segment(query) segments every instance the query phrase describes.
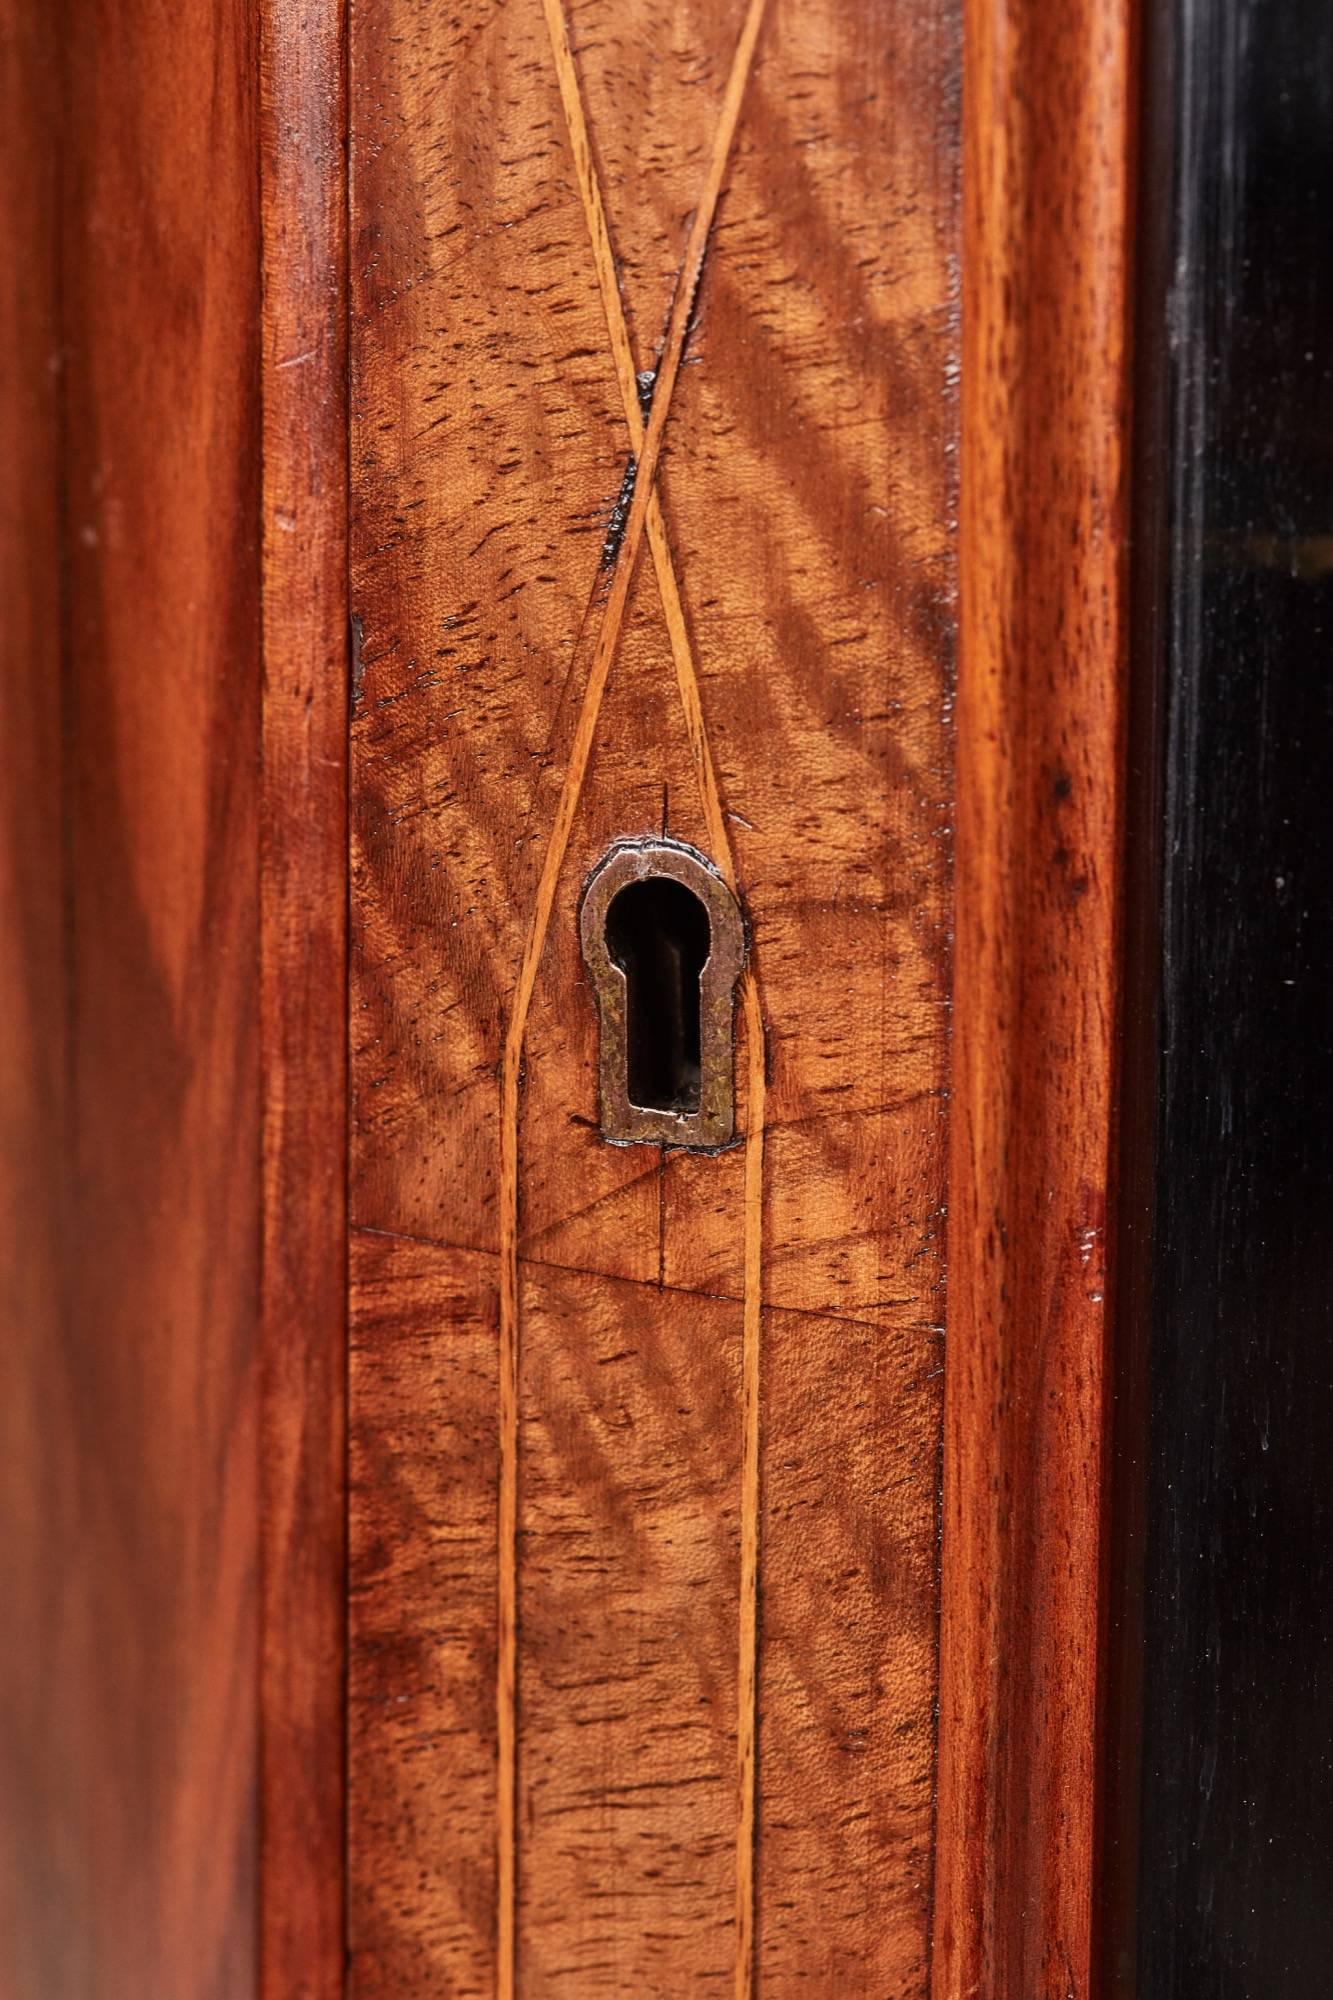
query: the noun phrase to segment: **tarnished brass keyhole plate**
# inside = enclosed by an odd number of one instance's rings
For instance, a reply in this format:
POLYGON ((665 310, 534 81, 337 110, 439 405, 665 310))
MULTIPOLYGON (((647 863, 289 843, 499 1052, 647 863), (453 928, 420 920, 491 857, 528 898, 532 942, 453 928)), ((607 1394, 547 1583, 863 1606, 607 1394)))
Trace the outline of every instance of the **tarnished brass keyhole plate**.
POLYGON ((618 841, 606 854, 586 884, 580 911, 580 937, 600 1013, 599 1081, 602 1131, 610 1141, 714 1149, 728 1145, 734 1134, 734 991, 747 953, 744 925, 737 899, 713 865, 697 849, 663 838, 618 841))

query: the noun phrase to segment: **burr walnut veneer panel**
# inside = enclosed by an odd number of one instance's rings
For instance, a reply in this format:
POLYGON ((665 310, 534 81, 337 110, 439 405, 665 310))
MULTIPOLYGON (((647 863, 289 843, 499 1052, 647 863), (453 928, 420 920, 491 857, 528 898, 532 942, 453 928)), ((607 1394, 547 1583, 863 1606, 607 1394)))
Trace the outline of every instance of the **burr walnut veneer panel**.
POLYGON ((353 755, 350 1977, 356 1995, 730 1993, 924 1995, 931 1891, 948 969, 958 47, 954 8, 777 0, 672 6, 357 0, 350 21, 353 755), (700 848, 738 889, 752 938, 737 1005, 737 1145, 716 1156, 604 1142, 598 1125, 596 1011, 578 941, 580 887, 614 838, 665 833, 700 848))

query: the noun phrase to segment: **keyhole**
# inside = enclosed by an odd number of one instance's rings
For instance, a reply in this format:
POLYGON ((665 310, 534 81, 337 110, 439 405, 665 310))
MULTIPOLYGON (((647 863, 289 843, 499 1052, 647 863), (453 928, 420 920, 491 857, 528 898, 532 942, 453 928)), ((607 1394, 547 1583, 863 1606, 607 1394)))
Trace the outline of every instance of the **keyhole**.
POLYGON ((701 976, 710 954, 710 920, 703 902, 681 882, 669 876, 651 876, 629 883, 614 896, 607 911, 605 937, 610 958, 625 973, 627 1092, 630 1103, 639 1109, 688 1114, 699 1111, 701 1098, 701 976))
POLYGON ((579 936, 599 1014, 598 1092, 602 1135, 614 1144, 652 1144, 715 1152, 732 1144, 735 1118, 734 1067, 735 990, 747 956, 744 921, 735 893, 703 854, 679 841, 653 837, 618 841, 610 847, 587 880, 579 906, 579 936))

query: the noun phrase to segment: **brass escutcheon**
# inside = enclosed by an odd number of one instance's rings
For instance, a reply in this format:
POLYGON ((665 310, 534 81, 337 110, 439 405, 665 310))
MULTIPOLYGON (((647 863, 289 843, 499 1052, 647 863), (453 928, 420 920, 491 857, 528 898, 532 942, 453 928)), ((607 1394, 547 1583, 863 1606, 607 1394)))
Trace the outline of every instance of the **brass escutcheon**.
POLYGON ((603 1136, 616 1143, 652 1143, 704 1150, 726 1147, 734 1138, 734 991, 746 957, 745 925, 737 899, 714 865, 683 842, 657 837, 617 841, 598 864, 585 885, 579 914, 580 938, 600 1012, 600 1116, 603 1136))

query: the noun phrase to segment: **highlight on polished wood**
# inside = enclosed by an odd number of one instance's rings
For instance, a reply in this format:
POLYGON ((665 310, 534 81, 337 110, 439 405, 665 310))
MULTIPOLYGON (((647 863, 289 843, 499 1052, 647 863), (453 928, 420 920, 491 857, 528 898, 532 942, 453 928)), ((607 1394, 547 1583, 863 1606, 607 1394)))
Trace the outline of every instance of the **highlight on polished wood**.
POLYGON ((393 0, 374 0, 351 18, 352 592, 360 655, 353 725, 350 1965, 356 1992, 678 1992, 682 1984, 925 1993, 928 1966, 948 900, 950 229, 955 210, 948 9, 919 25, 747 5, 659 17, 534 1, 456 31, 393 0), (707 856, 744 904, 753 944, 738 990, 734 1151, 607 1145, 598 1103, 598 1027, 578 927, 583 884, 614 843, 664 837, 707 856))

